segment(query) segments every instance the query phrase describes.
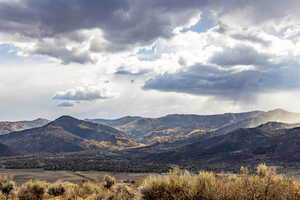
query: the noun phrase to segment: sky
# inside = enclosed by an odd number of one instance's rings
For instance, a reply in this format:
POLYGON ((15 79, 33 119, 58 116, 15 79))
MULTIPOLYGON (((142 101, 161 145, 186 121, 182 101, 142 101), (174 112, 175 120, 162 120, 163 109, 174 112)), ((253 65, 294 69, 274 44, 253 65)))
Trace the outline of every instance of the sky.
POLYGON ((276 0, 161 0, 31 0, 0 0, 0 119, 9 121, 40 118, 54 119, 62 115, 70 115, 80 118, 117 118, 128 115, 135 116, 156 117, 176 113, 209 114, 258 110, 269 110, 280 108, 295 112, 300 112, 300 59, 300 12, 300 2, 296 0, 280 1, 276 0))

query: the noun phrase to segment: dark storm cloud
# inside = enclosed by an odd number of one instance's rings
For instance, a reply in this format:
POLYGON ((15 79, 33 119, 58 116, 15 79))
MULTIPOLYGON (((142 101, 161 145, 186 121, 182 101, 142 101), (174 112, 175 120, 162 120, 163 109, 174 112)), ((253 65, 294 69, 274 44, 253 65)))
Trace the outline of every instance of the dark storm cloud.
POLYGON ((104 31, 105 37, 109 41, 126 45, 130 44, 148 42, 159 37, 170 37, 174 28, 187 22, 194 13, 191 2, 182 7, 182 3, 175 1, 170 1, 163 3, 159 1, 115 0, 67 0, 69 1, 61 0, 25 0, 17 2, 4 2, 0 3, 0 17, 1 21, 0 30, 7 32, 16 32, 25 36, 38 38, 53 37, 59 34, 71 32, 83 29, 88 29, 99 28, 104 31))
POLYGON ((29 41, 33 39, 38 48, 29 53, 47 55, 61 60, 66 64, 72 62, 86 63, 91 62, 91 58, 87 55, 67 49, 68 43, 66 42, 57 47, 50 48, 51 46, 45 50, 40 48, 45 39, 61 40, 61 38, 67 38, 78 44, 82 44, 82 39, 88 40, 88 38, 76 37, 72 34, 82 30, 93 30, 98 29, 102 31, 104 37, 108 42, 104 44, 97 42, 97 36, 91 43, 90 49, 85 53, 100 52, 115 52, 127 50, 136 46, 148 44, 159 38, 168 38, 172 37, 174 28, 188 22, 194 14, 199 14, 200 10, 193 7, 193 4, 201 4, 197 1, 192 1, 188 3, 183 3, 180 1, 168 1, 164 2, 156 0, 152 1, 138 0, 67 0, 20 0, 22 1, 0 2, 0 33, 16 34, 16 37, 24 39, 29 41))
MULTIPOLYGON (((99 29, 103 32, 104 38, 108 41, 105 45, 98 43, 95 38, 86 54, 93 52, 114 52, 127 50, 135 46, 148 44, 159 38, 168 38, 172 37, 174 28, 185 24, 194 16, 196 16, 206 9, 217 11, 220 18, 225 15, 234 14, 235 11, 241 11, 248 8, 247 17, 255 23, 260 23, 266 20, 297 13, 295 9, 299 3, 295 0, 282 1, 260 0, 254 0, 250 1, 244 0, 217 0, 213 1, 207 0, 139 0, 21 0, 19 1, 0 1, 0 32, 4 33, 13 34, 17 37, 27 40, 31 39, 40 46, 40 42, 48 38, 68 38, 79 44, 84 40, 89 40, 86 38, 79 37, 72 38, 72 33, 82 30, 90 30, 99 29)), ((90 56, 65 48, 69 45, 65 43, 58 48, 43 50, 39 49, 30 53, 46 55, 60 59, 65 63, 74 62, 84 63, 91 62, 90 56), (57 56, 61 54, 67 56, 57 56)), ((256 40, 254 39, 248 38, 248 40, 256 40)))
MULTIPOLYGON (((187 1, 177 0, 150 0, 152 1, 144 0, 82 0, 20 0, 22 1, 0 2, 0 18, 2 22, 0 27, 1 31, 14 31, 30 37, 52 37, 58 34, 63 33, 71 32, 83 29, 87 29, 100 28, 104 31, 106 39, 113 42, 126 43, 137 43, 150 41, 159 37, 171 37, 173 28, 179 25, 185 24, 190 18, 203 9, 212 9, 219 10, 223 12, 241 8, 253 7, 259 11, 267 8, 272 9, 267 12, 255 13, 262 18, 272 17, 274 15, 282 15, 288 10, 287 6, 288 2, 282 3, 268 0, 264 1, 255 0, 251 1, 239 0, 232 0, 224 1, 218 0, 214 1, 204 0, 191 0, 187 1), (282 7, 277 6, 282 4, 282 7)), ((296 0, 289 0, 290 4, 296 0)))
POLYGON ((227 70, 213 66, 205 65, 194 65, 180 72, 161 75, 147 81, 145 84, 143 89, 148 90, 155 90, 169 92, 185 93, 197 95, 212 96, 219 98, 244 101, 252 100, 257 94, 266 92, 287 91, 287 90, 300 89, 300 81, 297 77, 300 72, 299 63, 281 63, 279 64, 275 64, 271 66, 266 70, 247 70, 241 71, 227 70))

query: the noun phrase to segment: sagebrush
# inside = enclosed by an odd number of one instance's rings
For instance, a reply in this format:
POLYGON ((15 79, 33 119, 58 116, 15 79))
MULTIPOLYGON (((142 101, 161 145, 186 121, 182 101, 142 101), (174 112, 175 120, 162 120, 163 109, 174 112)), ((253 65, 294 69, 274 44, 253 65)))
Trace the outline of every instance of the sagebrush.
POLYGON ((197 175, 189 172, 177 169, 173 170, 167 174, 163 175, 150 176, 145 179, 141 185, 118 183, 114 177, 106 176, 102 182, 97 183, 85 182, 77 184, 66 182, 49 183, 38 181, 30 181, 18 187, 14 182, 7 178, 0 178, 0 200, 94 200, 186 200, 300 200, 300 182, 291 178, 277 174, 275 170, 270 168, 263 164, 257 167, 256 171, 251 173, 247 168, 242 167, 239 174, 227 174, 223 173, 219 174, 212 172, 201 171, 197 175))

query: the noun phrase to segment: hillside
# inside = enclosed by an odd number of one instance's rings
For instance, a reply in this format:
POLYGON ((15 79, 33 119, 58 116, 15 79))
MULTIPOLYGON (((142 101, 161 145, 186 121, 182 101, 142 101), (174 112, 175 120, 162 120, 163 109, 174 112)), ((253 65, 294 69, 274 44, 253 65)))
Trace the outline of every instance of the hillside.
POLYGON ((68 116, 64 116, 42 127, 24 130, 24 131, 13 132, 7 135, 0 136, 0 142, 8 146, 14 152, 21 154, 49 153, 70 152, 74 152, 92 149, 116 149, 135 146, 137 144, 129 139, 116 129, 103 125, 96 124, 80 120, 68 116))
POLYGON ((0 156, 9 156, 14 155, 13 151, 12 153, 8 146, 5 145, 0 143, 0 156))
POLYGON ((20 131, 22 130, 34 128, 43 126, 50 122, 49 120, 40 118, 35 120, 29 121, 22 121, 10 122, 6 121, 4 122, 0 122, 0 135, 5 134, 7 134, 11 132, 20 131))
MULTIPOLYGON (((209 137, 202 137, 197 139, 193 142, 179 145, 175 145, 165 151, 158 153, 153 152, 153 149, 149 149, 152 155, 148 155, 146 159, 148 160, 160 162, 183 164, 192 163, 198 163, 206 166, 217 165, 239 165, 243 163, 256 163, 260 161, 269 162, 286 162, 288 163, 300 161, 300 128, 283 128, 288 127, 292 125, 273 122, 269 123, 253 128, 247 128, 239 129, 224 135, 209 137)), ((143 148, 143 152, 147 152, 147 148, 143 148)))
POLYGON ((300 122, 300 114, 288 112, 281 109, 278 109, 267 112, 259 111, 240 113, 229 113, 214 115, 191 115, 175 114, 157 118, 146 118, 138 117, 122 118, 114 120, 90 120, 97 123, 109 124, 113 127, 125 133, 130 137, 147 144, 166 141, 172 141, 183 138, 190 135, 194 135, 199 132, 200 136, 204 132, 212 132, 217 135, 222 135, 241 128, 252 128, 271 121, 277 122, 296 123, 300 122))
POLYGON ((11 152, 22 155, 22 158, 14 157, 4 160, 1 164, 8 167, 43 167, 49 169, 108 170, 126 170, 142 172, 146 171, 167 169, 171 165, 177 164, 185 166, 201 167, 239 166, 245 163, 254 164, 260 162, 268 162, 275 163, 282 162, 295 164, 300 163, 300 132, 299 114, 278 109, 267 112, 258 111, 243 113, 227 113, 220 115, 169 115, 159 118, 126 117, 119 120, 108 123, 117 125, 115 127, 79 120, 69 116, 63 116, 41 127, 14 132, 0 136, 0 143, 11 152), (134 130, 126 133, 120 130, 125 127, 134 130))

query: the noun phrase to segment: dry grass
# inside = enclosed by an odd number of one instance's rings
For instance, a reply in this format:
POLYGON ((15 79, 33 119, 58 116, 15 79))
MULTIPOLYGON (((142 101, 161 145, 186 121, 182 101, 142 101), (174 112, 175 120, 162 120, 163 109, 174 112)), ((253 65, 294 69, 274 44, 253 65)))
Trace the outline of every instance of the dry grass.
POLYGON ((146 179, 141 189, 142 198, 146 200, 162 199, 167 200, 237 200, 296 200, 300 199, 300 182, 285 177, 277 174, 274 170, 267 167, 266 165, 262 164, 257 167, 256 173, 250 174, 246 168, 241 168, 241 174, 229 176, 221 175, 216 175, 215 173, 207 172, 201 172, 197 175, 193 175, 186 171, 175 170, 166 176, 162 176, 150 177, 146 179))
POLYGON ((131 185, 117 183, 114 177, 108 176, 104 178, 102 182, 96 183, 87 182, 78 184, 67 182, 48 183, 39 181, 30 181, 18 187, 11 181, 7 178, 0 178, 0 200, 300 200, 300 182, 294 180, 278 174, 273 170, 262 164, 258 166, 256 172, 252 173, 246 168, 241 168, 240 174, 233 175, 219 174, 202 171, 197 174, 193 174, 187 171, 183 171, 176 169, 165 175, 148 176, 138 188, 131 185))

